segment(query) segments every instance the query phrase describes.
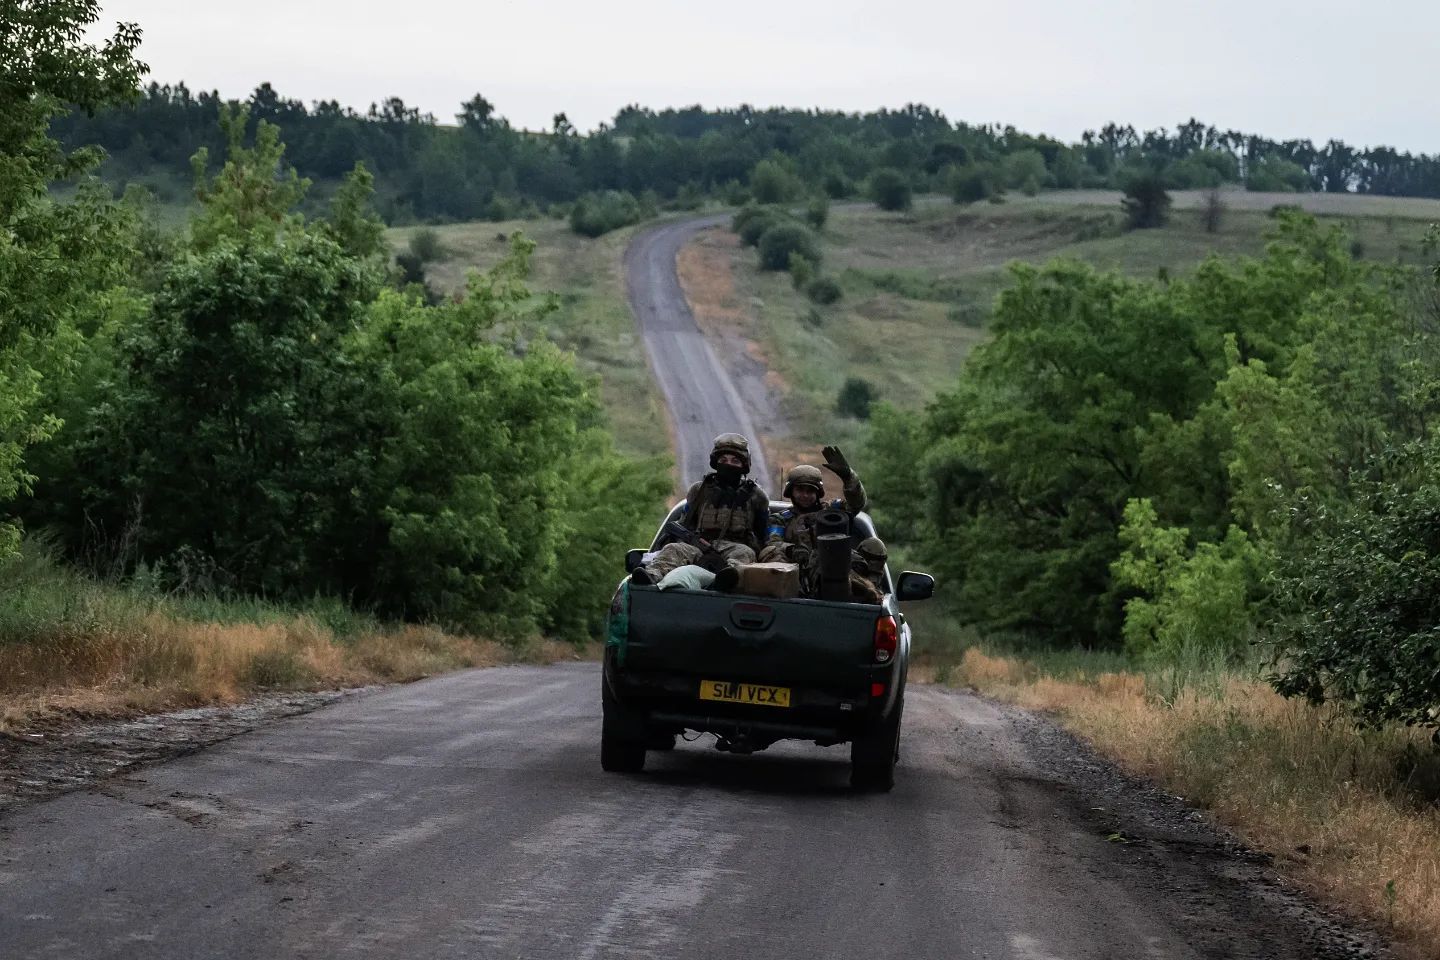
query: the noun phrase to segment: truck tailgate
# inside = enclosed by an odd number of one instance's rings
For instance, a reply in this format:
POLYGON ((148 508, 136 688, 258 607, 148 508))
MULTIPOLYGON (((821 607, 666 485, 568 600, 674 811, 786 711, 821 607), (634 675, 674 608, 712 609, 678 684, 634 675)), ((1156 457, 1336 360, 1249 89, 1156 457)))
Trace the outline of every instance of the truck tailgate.
POLYGON ((713 680, 729 680, 799 687, 845 695, 864 684, 873 662, 874 622, 886 612, 877 606, 798 599, 782 600, 739 596, 702 591, 665 591, 641 588, 630 591, 629 630, 625 669, 713 680))

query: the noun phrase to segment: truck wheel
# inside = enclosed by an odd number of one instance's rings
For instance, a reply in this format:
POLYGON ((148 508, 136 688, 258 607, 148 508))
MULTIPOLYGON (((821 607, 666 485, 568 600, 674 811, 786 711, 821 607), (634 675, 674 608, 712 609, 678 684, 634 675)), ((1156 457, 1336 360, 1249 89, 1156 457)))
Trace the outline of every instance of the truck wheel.
POLYGON ((636 741, 625 736, 634 728, 634 723, 623 706, 616 701, 608 685, 602 681, 602 720, 601 761, 602 769, 608 772, 629 773, 638 773, 642 771, 645 763, 646 746, 644 741, 636 741))
POLYGON ((899 739, 904 700, 902 696, 889 717, 874 731, 852 742, 851 787, 860 791, 888 792, 894 787, 894 771, 898 756, 899 739))

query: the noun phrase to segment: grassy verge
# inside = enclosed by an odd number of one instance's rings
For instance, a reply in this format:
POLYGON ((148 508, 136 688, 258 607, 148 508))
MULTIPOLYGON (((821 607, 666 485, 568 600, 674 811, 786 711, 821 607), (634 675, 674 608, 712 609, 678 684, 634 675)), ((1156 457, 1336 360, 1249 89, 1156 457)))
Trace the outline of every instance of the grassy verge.
POLYGON ((137 584, 120 586, 99 582, 52 561, 30 544, 21 558, 0 569, 0 586, 7 600, 0 608, 0 732, 59 714, 93 716, 116 715, 236 701, 258 690, 330 688, 415 679, 460 667, 551 661, 584 653, 573 646, 539 641, 517 645, 450 633, 427 625, 384 625, 335 601, 319 601, 298 609, 257 601, 166 597, 137 584))
POLYGON ((1440 931, 1440 759, 1422 732, 1401 728, 1361 732, 1336 712, 1281 698, 1253 671, 1237 673, 1200 665, 1143 671, 1118 656, 1078 652, 1014 653, 966 640, 954 627, 933 637, 921 659, 921 673, 1032 709, 1045 711, 1130 772, 1145 777, 1203 809, 1254 847, 1274 855, 1276 867, 1336 909, 1369 920, 1389 932, 1408 956, 1429 956, 1440 931))
POLYGON ((427 279, 434 289, 449 296, 462 290, 469 271, 489 269, 508 253, 510 236, 518 230, 536 242, 530 279, 531 289, 555 292, 561 308, 548 319, 547 335, 557 344, 574 352, 581 369, 599 380, 599 395, 620 452, 634 456, 669 455, 669 435, 654 425, 666 423, 663 401, 650 376, 645 351, 626 299, 622 263, 624 251, 637 227, 615 231, 596 239, 581 238, 559 219, 522 221, 465 223, 429 228, 418 227, 394 228, 386 234, 395 248, 403 250, 417 229, 434 229, 445 251, 443 259, 426 265, 427 279))

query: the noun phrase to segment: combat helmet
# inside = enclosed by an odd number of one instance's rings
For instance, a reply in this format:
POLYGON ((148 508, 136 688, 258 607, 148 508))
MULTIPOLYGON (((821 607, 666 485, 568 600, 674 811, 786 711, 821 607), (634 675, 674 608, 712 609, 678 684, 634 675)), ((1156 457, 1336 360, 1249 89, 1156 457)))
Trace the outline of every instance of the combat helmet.
POLYGON ((802 464, 791 468, 786 475, 786 481, 783 491, 783 496, 790 497, 794 486, 799 485, 805 485, 814 488, 818 498, 823 498, 825 494, 822 472, 815 466, 802 464))
POLYGON ((724 453, 730 453, 739 457, 743 465, 743 471, 748 473, 751 466, 751 458, 747 438, 737 433, 725 433, 716 437, 713 442, 709 462, 712 469, 716 469, 719 456, 724 453))
POLYGON ((860 542, 855 548, 855 552, 864 562, 869 572, 873 575, 877 575, 883 570, 888 558, 886 547, 880 539, 875 537, 868 537, 860 542))

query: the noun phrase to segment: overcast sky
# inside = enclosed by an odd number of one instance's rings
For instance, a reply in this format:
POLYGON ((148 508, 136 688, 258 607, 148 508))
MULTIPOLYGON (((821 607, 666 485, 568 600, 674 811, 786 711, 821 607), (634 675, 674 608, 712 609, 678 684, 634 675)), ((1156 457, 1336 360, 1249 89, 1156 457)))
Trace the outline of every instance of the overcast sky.
POLYGON ((1356 146, 1387 144, 1411 151, 1439 152, 1440 0, 1373 0, 1365 5, 1337 0, 908 0, 731 0, 715 3, 645 0, 407 0, 258 0, 220 5, 194 0, 112 0, 102 5, 102 22, 136 21, 145 32, 140 57, 152 66, 151 78, 241 99, 263 80, 295 100, 336 99, 359 110, 392 94, 450 123, 461 102, 479 91, 515 126, 546 129, 558 111, 587 131, 630 102, 653 107, 769 105, 862 110, 922 101, 956 121, 1005 123, 1070 140, 1111 120, 1146 128, 1175 125, 1189 118, 1276 138, 1342 139, 1356 146))

